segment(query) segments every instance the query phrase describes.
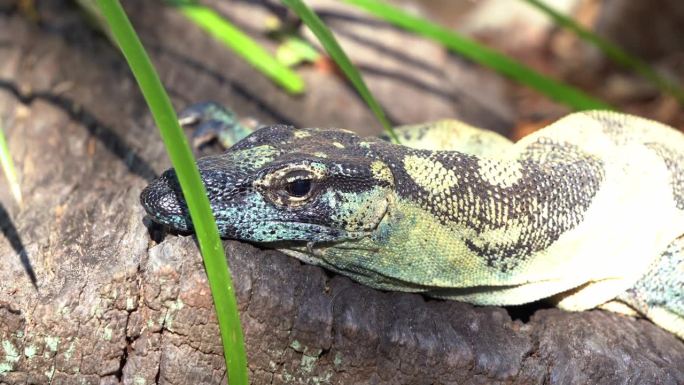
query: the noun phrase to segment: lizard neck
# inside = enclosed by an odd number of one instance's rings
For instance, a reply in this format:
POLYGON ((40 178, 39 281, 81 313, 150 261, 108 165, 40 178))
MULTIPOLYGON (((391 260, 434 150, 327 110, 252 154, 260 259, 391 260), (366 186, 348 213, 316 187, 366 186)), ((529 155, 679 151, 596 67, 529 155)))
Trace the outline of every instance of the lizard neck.
POLYGON ((504 269, 524 257, 545 249, 562 235, 582 222, 583 216, 599 188, 603 174, 601 162, 597 159, 579 154, 557 157, 558 161, 544 159, 544 163, 532 156, 518 156, 515 160, 478 157, 456 151, 429 151, 388 144, 382 146, 376 155, 391 168, 394 176, 398 212, 404 207, 419 208, 421 213, 453 231, 455 237, 461 238, 471 251, 487 259, 488 263, 504 269))

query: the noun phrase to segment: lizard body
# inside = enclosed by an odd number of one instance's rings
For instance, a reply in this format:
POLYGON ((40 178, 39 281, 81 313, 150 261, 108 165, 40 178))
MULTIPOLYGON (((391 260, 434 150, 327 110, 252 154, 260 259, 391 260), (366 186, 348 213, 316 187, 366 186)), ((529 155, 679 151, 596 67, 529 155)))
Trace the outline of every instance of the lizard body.
MULTIPOLYGON (((610 112, 575 113, 515 143, 495 134, 453 120, 398 128, 403 145, 397 145, 378 138, 361 138, 346 130, 301 128, 280 125, 263 127, 238 142, 223 154, 200 159, 198 163, 222 237, 265 244, 308 263, 319 265, 379 289, 416 292, 483 305, 517 305, 552 296, 559 307, 570 310, 582 310, 620 302, 684 338, 684 154, 684 135, 669 127, 646 119, 610 112)), ((185 232, 193 229, 173 171, 169 170, 142 192, 142 204, 155 221, 185 232)))

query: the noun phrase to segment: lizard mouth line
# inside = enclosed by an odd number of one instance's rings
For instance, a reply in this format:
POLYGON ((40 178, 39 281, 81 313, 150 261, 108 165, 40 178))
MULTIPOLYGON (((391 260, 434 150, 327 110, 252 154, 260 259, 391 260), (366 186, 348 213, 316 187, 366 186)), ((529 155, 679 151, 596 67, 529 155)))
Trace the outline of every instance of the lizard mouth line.
MULTIPOLYGON (((308 235, 312 236, 325 237, 320 242, 344 241, 350 239, 356 239, 368 234, 370 232, 349 232, 345 230, 327 226, 302 222, 275 220, 255 220, 250 221, 245 221, 233 222, 225 226, 218 225, 222 239, 236 239, 246 241, 262 243, 272 243, 256 239, 248 239, 244 234, 237 231, 246 227, 245 225, 254 228, 276 225, 283 228, 296 228, 297 232, 301 233, 303 238, 308 235)), ((193 227, 191 219, 189 215, 174 217, 168 217, 149 214, 157 222, 181 232, 191 232, 193 227)), ((305 242, 309 239, 303 239, 301 240, 292 240, 292 242, 305 242)))

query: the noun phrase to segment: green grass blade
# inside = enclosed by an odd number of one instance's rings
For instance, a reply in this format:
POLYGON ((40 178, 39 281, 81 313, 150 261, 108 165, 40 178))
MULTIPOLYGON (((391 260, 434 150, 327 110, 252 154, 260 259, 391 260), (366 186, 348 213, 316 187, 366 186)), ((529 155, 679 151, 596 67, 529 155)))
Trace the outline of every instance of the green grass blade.
POLYGON ((349 59, 336 40, 331 32, 318 16, 306 5, 300 0, 282 0, 282 2, 295 12, 307 26, 315 35, 328 53, 347 77, 387 132, 389 136, 395 143, 399 143, 399 140, 380 105, 373 96, 367 87, 359 72, 349 59))
POLYGON ((578 24, 570 18, 560 13, 551 7, 537 0, 522 0, 544 13, 552 19, 556 24, 564 27, 570 30, 582 39, 597 47, 609 58, 618 64, 624 67, 632 70, 638 73, 650 81, 662 91, 669 93, 679 101, 679 103, 684 105, 684 89, 662 77, 645 62, 629 54, 616 45, 604 39, 578 24))
POLYGON ((345 2, 356 6, 394 25, 436 41, 453 51, 477 63, 490 68, 520 83, 528 86, 551 98, 576 110, 597 109, 612 109, 608 104, 592 97, 575 88, 541 74, 526 66, 504 55, 448 29, 416 16, 411 15, 395 7, 377 0, 342 0, 345 2))
POLYGON ((247 366, 243 338, 232 281, 220 239, 203 184, 188 144, 169 99, 160 80, 122 8, 117 0, 97 0, 98 5, 102 11, 132 71, 149 106, 175 169, 192 218, 202 254, 215 305, 224 348, 224 354, 231 385, 248 385, 247 366))
POLYGON ((249 63, 288 92, 295 94, 301 94, 305 87, 303 79, 291 69, 282 64, 259 44, 215 11, 210 8, 197 4, 192 1, 172 1, 168 1, 179 9, 183 15, 243 58, 249 63))
POLYGON ((17 173, 9 151, 3 128, 0 125, 0 163, 10 187, 12 195, 20 206, 22 203, 22 196, 19 182, 18 181, 17 173))

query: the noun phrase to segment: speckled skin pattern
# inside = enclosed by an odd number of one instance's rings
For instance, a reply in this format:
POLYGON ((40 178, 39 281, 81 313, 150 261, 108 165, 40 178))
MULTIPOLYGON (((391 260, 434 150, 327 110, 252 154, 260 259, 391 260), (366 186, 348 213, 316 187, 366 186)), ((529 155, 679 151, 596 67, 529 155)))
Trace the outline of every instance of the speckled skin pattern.
MULTIPOLYGON (((306 262, 319 265, 379 289, 418 292, 431 296, 485 305, 517 305, 549 297, 566 310, 582 310, 600 306, 621 312, 635 311, 684 339, 684 198, 684 135, 669 127, 637 117, 609 112, 574 113, 514 144, 499 135, 450 120, 397 128, 403 145, 393 144, 379 138, 362 138, 349 131, 337 129, 297 128, 280 125, 262 127, 238 142, 225 153, 200 159, 198 164, 222 237, 260 243, 280 250, 306 262)), ((192 231, 192 225, 173 170, 168 170, 142 192, 141 202, 153 220, 181 231, 192 231)))

